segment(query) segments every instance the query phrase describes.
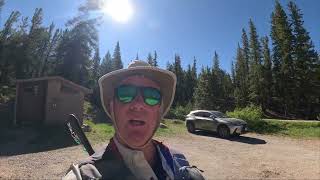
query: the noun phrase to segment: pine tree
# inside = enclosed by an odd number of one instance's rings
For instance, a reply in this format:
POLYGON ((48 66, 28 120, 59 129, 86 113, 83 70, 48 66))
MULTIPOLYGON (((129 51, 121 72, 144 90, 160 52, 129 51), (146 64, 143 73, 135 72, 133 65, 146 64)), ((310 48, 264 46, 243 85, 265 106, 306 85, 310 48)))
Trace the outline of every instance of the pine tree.
POLYGON ((224 94, 223 99, 224 99, 222 104, 221 102, 222 107, 219 109, 224 112, 227 111, 233 111, 235 107, 234 96, 233 97, 234 89, 233 85, 232 80, 229 74, 228 74, 223 71, 222 87, 223 89, 224 94))
POLYGON ((118 41, 115 48, 113 55, 112 61, 113 63, 112 68, 113 66, 113 70, 123 69, 121 68, 123 68, 123 64, 121 58, 120 48, 119 41, 118 41))
POLYGON ((151 54, 152 53, 148 53, 147 60, 148 64, 151 64, 149 65, 154 66, 154 63, 153 58, 151 54))
POLYGON ((236 56, 235 73, 235 89, 234 94, 237 108, 238 107, 244 107, 248 105, 249 100, 248 95, 249 95, 248 88, 248 84, 246 76, 248 72, 246 70, 246 65, 245 58, 244 58, 242 50, 238 44, 237 52, 236 56))
POLYGON ((158 63, 157 60, 158 56, 156 51, 154 51, 153 65, 153 66, 158 67, 158 63))
POLYGON ((220 69, 220 64, 218 55, 216 51, 214 52, 213 63, 213 71, 216 73, 218 73, 220 69))
POLYGON ((100 68, 100 70, 101 76, 110 72, 113 71, 112 62, 112 60, 111 55, 109 51, 108 50, 105 56, 102 61, 100 68))
MULTIPOLYGON (((249 47, 249 42, 247 34, 245 30, 246 29, 242 29, 242 52, 245 63, 245 71, 248 72, 249 72, 249 52, 250 54, 249 47)), ((249 81, 249 78, 247 74, 246 79, 247 77, 247 81, 249 81)))
POLYGON ((96 81, 97 81, 97 80, 101 73, 100 72, 100 63, 101 59, 99 53, 99 48, 96 48, 95 50, 95 54, 93 58, 92 76, 93 80, 96 81))
POLYGON ((261 58, 261 47, 258 38, 257 32, 254 24, 252 20, 250 18, 249 25, 250 32, 249 49, 249 68, 250 66, 249 73, 249 79, 250 84, 249 88, 250 92, 249 96, 251 103, 255 104, 256 105, 261 105, 261 85, 262 79, 261 58))
POLYGON ((5 59, 9 59, 11 62, 9 67, 11 74, 8 76, 13 79, 18 79, 25 78, 25 69, 27 65, 27 61, 25 59, 27 53, 26 51, 27 47, 26 46, 26 42, 28 38, 28 19, 27 17, 25 18, 21 18, 21 23, 20 21, 19 27, 10 37, 8 43, 9 45, 7 51, 10 53, 5 53, 5 59))
POLYGON ((168 60, 166 64, 166 69, 172 72, 174 72, 173 64, 171 64, 168 60))
POLYGON ((293 53, 292 42, 293 37, 286 14, 278 0, 276 1, 274 10, 271 16, 271 34, 273 49, 273 75, 275 82, 274 81, 275 89, 275 104, 279 104, 281 106, 274 108, 283 112, 285 116, 292 110, 293 103, 294 79, 292 56, 293 53))
POLYGON ((233 86, 235 85, 235 72, 234 63, 232 60, 231 65, 231 75, 233 86))
POLYGON ((316 115, 312 112, 313 107, 311 105, 316 103, 315 101, 320 95, 319 90, 315 90, 320 88, 320 81, 316 79, 316 68, 318 59, 317 58, 317 53, 311 40, 309 34, 303 25, 303 15, 300 10, 294 2, 290 1, 288 5, 289 10, 290 14, 290 24, 292 29, 293 35, 293 39, 292 43, 293 49, 293 54, 295 81, 295 98, 296 112, 300 112, 302 116, 310 117, 312 113, 314 114, 313 117, 316 115))
POLYGON ((197 79, 197 61, 196 56, 195 58, 194 56, 192 69, 193 79, 197 79))
POLYGON ((212 92, 211 92, 214 98, 214 105, 213 109, 220 110, 222 109, 219 109, 223 106, 224 102, 224 95, 225 93, 222 86, 223 86, 222 83, 224 77, 222 76, 224 75, 219 65, 220 64, 219 59, 219 57, 216 51, 214 53, 213 62, 211 83, 212 87, 212 92))
POLYGON ((272 64, 270 51, 269 46, 269 41, 267 36, 265 36, 265 37, 261 39, 262 46, 262 50, 263 58, 262 56, 263 61, 262 72, 262 85, 261 89, 262 105, 262 109, 264 110, 270 106, 273 94, 272 91, 272 64))
POLYGON ((191 105, 194 104, 194 100, 195 100, 193 95, 194 95, 196 87, 197 87, 197 82, 196 65, 196 59, 195 56, 193 62, 192 66, 189 64, 186 71, 185 72, 185 84, 184 82, 185 99, 186 103, 191 105))
POLYGON ((20 15, 21 14, 17 11, 13 11, 10 15, 5 24, 4 23, 4 27, 0 34, 0 84, 3 83, 8 83, 9 80, 11 75, 9 75, 12 67, 12 62, 9 60, 13 58, 7 58, 6 54, 8 54, 8 51, 12 51, 14 49, 10 49, 8 45, 10 44, 10 38, 14 33, 13 25, 17 22, 20 15))
POLYGON ((158 65, 157 58, 157 54, 155 50, 154 53, 154 57, 150 54, 152 53, 148 53, 147 60, 148 63, 152 66, 157 67, 158 65))
POLYGON ((178 105, 186 105, 187 100, 188 101, 185 95, 185 74, 183 69, 182 68, 181 63, 181 59, 179 55, 177 54, 175 54, 174 60, 173 64, 167 63, 167 70, 171 71, 176 74, 177 80, 175 97, 173 103, 173 107, 175 107, 178 105))
POLYGON ((42 25, 43 16, 43 12, 42 8, 36 8, 33 17, 32 17, 30 29, 28 34, 28 38, 25 45, 26 49, 26 55, 25 59, 27 63, 26 70, 26 76, 29 78, 33 77, 37 77, 40 73, 40 69, 42 62, 41 63, 41 58, 43 55, 44 51, 43 47, 44 47, 43 43, 46 35, 45 29, 42 25))
POLYGON ((61 41, 57 50, 57 54, 58 58, 61 62, 58 67, 58 73, 64 77, 70 80, 82 85, 87 86, 90 79, 89 77, 90 73, 90 68, 92 64, 92 51, 97 48, 98 34, 95 25, 96 21, 86 20, 88 21, 82 21, 75 23, 70 31, 66 30, 63 34, 62 41, 61 41))
POLYGON ((193 79, 193 74, 191 65, 189 64, 185 73, 185 94, 186 100, 187 102, 191 102, 191 104, 193 100, 192 97, 194 92, 195 86, 195 79, 193 79))
POLYGON ((197 87, 194 94, 195 100, 195 105, 197 109, 214 109, 213 100, 212 102, 213 97, 211 87, 212 89, 212 85, 210 83, 212 77, 211 73, 211 69, 209 67, 203 68, 205 67, 202 67, 198 82, 197 87))

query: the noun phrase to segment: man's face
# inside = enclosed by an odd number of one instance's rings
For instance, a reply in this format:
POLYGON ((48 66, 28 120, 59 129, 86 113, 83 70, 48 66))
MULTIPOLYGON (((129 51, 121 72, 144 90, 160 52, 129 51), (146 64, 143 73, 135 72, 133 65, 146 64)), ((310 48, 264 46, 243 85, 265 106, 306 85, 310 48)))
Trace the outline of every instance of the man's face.
MULTIPOLYGON (((152 106, 145 104, 143 97, 139 91, 135 99, 129 103, 125 103, 119 102, 116 97, 111 104, 111 111, 114 111, 115 120, 117 125, 118 130, 117 135, 120 135, 127 144, 132 147, 136 147, 143 146, 152 136, 154 131, 158 124, 158 121, 160 117, 160 104, 152 106)), ((119 85, 131 85, 143 87, 151 87, 161 90, 157 83, 147 78, 140 76, 131 76, 121 81, 119 85)))

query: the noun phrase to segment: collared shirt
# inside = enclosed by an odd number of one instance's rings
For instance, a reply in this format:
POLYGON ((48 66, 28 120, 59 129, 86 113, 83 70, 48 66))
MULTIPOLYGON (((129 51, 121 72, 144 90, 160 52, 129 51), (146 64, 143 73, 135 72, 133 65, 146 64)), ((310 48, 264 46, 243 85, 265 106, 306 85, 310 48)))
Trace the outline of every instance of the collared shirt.
POLYGON ((65 180, 76 180, 93 179, 132 180, 134 179, 139 180, 151 180, 149 179, 158 180, 167 179, 174 180, 176 175, 175 172, 177 163, 174 163, 173 157, 168 147, 167 147, 160 142, 153 140, 154 145, 156 146, 158 158, 156 166, 152 169, 145 159, 144 154, 140 151, 130 149, 125 147, 113 138, 112 138, 106 148, 101 149, 91 156, 77 164, 73 164, 70 168, 68 173, 62 178, 65 180))
MULTIPOLYGON (((158 178, 156 174, 152 168, 146 160, 142 151, 129 149, 118 142, 116 138, 113 138, 118 150, 122 157, 126 165, 135 176, 137 179, 146 180, 155 179, 153 180, 158 180, 158 178)), ((159 164, 161 165, 160 167, 163 169, 166 174, 166 179, 174 179, 174 174, 172 169, 168 163, 166 157, 165 159, 165 154, 161 151, 159 145, 156 143, 154 143, 156 147, 157 151, 157 155, 159 156, 161 163, 157 164, 158 165, 158 169, 159 171, 159 164)), ((161 168, 160 171, 161 173, 161 168)))

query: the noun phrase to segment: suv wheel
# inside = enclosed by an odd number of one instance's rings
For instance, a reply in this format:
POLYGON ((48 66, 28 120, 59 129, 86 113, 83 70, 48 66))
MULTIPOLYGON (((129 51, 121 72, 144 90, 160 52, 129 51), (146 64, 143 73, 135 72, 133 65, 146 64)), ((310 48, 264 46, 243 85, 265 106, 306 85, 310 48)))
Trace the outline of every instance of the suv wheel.
POLYGON ((195 127, 193 123, 189 122, 186 124, 188 132, 193 133, 195 132, 195 127))
POLYGON ((222 138, 226 139, 230 137, 230 131, 228 127, 224 125, 223 125, 219 127, 218 130, 218 135, 222 138))

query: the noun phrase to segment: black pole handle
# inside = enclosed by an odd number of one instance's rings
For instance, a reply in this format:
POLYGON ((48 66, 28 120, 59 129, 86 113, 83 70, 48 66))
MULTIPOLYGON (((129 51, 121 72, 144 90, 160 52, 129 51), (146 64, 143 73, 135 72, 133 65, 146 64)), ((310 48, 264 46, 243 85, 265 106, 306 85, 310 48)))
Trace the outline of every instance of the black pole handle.
POLYGON ((95 153, 95 152, 92 147, 85 134, 82 129, 78 119, 77 118, 74 114, 70 114, 69 116, 66 124, 73 138, 77 143, 81 143, 90 156, 95 153))

